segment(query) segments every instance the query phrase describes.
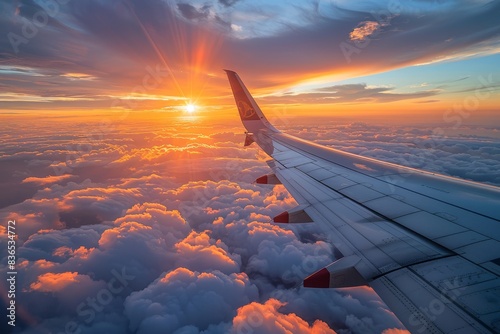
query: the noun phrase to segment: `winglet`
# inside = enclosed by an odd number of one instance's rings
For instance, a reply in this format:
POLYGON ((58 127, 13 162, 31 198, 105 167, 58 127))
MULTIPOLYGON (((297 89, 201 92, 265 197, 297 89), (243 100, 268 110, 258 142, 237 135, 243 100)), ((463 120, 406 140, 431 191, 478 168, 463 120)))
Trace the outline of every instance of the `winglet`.
POLYGON ((262 130, 270 130, 274 132, 280 132, 271 125, 241 80, 236 72, 229 70, 224 70, 227 74, 239 113, 243 124, 250 133, 256 133, 262 130))

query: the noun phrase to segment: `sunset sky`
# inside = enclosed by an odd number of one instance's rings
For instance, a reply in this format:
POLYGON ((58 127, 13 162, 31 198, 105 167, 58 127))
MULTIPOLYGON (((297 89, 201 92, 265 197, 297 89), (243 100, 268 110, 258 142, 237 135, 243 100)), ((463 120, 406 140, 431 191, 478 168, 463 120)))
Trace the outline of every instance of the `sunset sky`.
POLYGON ((203 105, 203 111, 210 112, 231 106, 232 100, 222 68, 236 70, 264 105, 292 105, 295 114, 360 115, 389 114, 393 117, 423 115, 438 119, 448 112, 448 119, 465 109, 474 112, 473 123, 488 122, 495 118, 499 101, 499 2, 487 0, 461 1, 349 1, 335 0, 313 1, 241 1, 230 0, 208 1, 61 1, 50 6, 50 1, 1 1, 0 26, 5 33, 0 36, 0 66, 1 80, 0 107, 4 110, 114 110, 119 109, 167 111, 179 111, 178 107, 190 101, 203 105))
MULTIPOLYGON (((474 0, 349 1, 339 0, 301 1, 222 0, 188 1, 162 0, 0 0, 0 218, 1 276, 6 276, 6 221, 17 220, 17 333, 63 333, 133 333, 220 334, 284 333, 283 327, 294 333, 406 333, 403 326, 370 288, 322 290, 300 288, 303 278, 333 262, 340 255, 314 224, 290 228, 270 224, 271 218, 297 204, 283 186, 256 186, 254 179, 270 172, 265 154, 255 146, 243 147, 244 135, 224 69, 237 71, 270 120, 280 129, 305 139, 366 156, 496 186, 500 186, 500 1, 474 0)), ((1 300, 6 303, 6 281, 0 280, 1 300)), ((1 322, 1 333, 13 329, 1 322)))

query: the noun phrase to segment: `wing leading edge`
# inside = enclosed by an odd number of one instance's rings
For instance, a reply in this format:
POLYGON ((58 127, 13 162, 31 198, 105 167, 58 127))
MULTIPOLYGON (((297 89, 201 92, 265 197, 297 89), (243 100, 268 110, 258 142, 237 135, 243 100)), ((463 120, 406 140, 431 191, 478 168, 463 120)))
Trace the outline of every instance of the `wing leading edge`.
POLYGON ((439 175, 376 160, 321 146, 280 132, 267 119, 237 74, 232 71, 226 70, 243 125, 247 130, 246 146, 255 141, 273 160, 268 163, 274 173, 258 179, 258 183, 283 184, 299 204, 298 208, 277 216, 274 221, 278 223, 297 223, 311 221, 317 222, 344 256, 340 259, 306 278, 304 287, 342 288, 369 284, 412 333, 481 333, 500 332, 500 205, 500 192, 499 188, 439 175))

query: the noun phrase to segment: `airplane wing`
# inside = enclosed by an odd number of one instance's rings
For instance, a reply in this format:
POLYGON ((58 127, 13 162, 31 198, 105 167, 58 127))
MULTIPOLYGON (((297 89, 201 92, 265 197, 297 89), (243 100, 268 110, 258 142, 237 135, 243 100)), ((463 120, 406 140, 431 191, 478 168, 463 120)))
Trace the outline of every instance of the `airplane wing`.
POLYGON ((243 125, 247 128, 245 146, 255 142, 272 158, 268 163, 273 172, 257 179, 258 183, 283 184, 299 204, 297 208, 282 213, 274 218, 275 223, 302 223, 314 221, 322 227, 343 257, 305 279, 303 286, 317 288, 337 288, 370 285, 412 333, 500 333, 500 188, 462 180, 388 163, 326 147, 282 133, 269 122, 237 74, 232 71, 226 71, 243 125))

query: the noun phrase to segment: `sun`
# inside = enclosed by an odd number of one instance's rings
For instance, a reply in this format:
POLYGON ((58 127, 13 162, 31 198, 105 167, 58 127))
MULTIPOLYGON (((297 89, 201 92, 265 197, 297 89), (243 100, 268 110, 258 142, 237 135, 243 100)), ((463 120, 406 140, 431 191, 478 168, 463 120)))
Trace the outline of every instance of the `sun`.
POLYGON ((194 113, 195 112, 197 108, 195 104, 190 103, 185 106, 185 111, 190 114, 194 113))

